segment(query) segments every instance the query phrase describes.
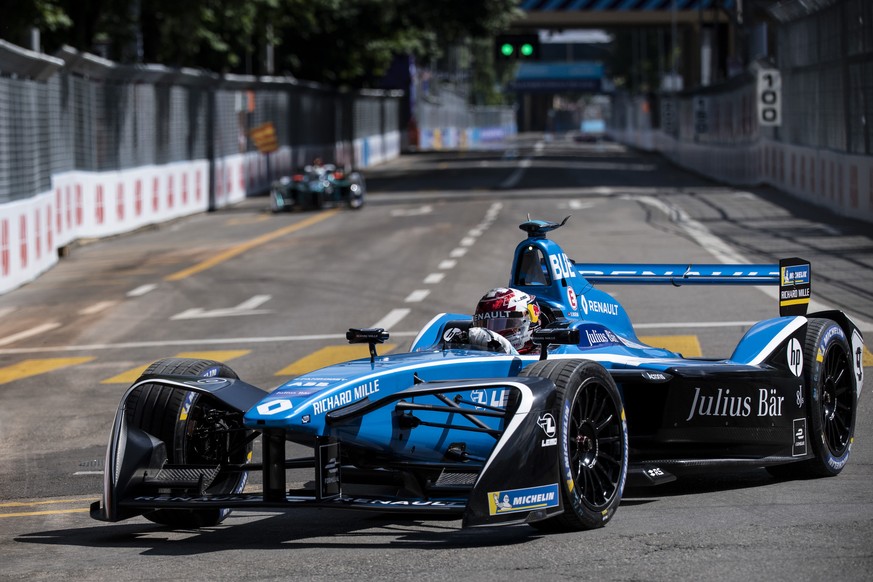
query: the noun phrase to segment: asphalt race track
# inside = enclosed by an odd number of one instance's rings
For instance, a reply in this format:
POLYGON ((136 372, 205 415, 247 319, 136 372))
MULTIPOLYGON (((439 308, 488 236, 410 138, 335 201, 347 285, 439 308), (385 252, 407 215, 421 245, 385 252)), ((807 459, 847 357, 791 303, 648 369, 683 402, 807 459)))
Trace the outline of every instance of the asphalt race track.
MULTIPOLYGON (((0 580, 568 580, 869 580, 873 569, 873 360, 873 228, 799 203, 772 190, 736 190, 682 171, 657 158, 609 144, 580 144, 531 136, 502 151, 410 155, 367 171, 368 200, 360 212, 343 209, 271 215, 265 197, 252 198, 236 207, 77 247, 39 279, 0 298, 0 580), (528 217, 551 220, 571 219, 553 235, 573 259, 589 262, 773 262, 786 255, 812 260, 814 309, 836 306, 853 316, 867 336, 866 385, 860 401, 851 461, 837 478, 779 482, 763 470, 696 475, 656 489, 627 489, 617 515, 603 530, 546 536, 527 526, 462 531, 459 521, 402 520, 374 513, 304 510, 293 513, 234 512, 221 526, 196 531, 164 529, 140 517, 112 525, 91 520, 87 507, 100 496, 106 438, 122 392, 148 363, 167 356, 206 357, 225 361, 246 381, 270 390, 288 378, 333 362, 365 355, 366 347, 345 345, 344 334, 349 327, 385 326, 392 334, 383 350, 404 351, 422 326, 438 312, 471 312, 484 291, 508 282, 512 251, 524 235, 517 226, 528 217)), ((642 339, 692 356, 726 357, 751 323, 777 314, 776 298, 755 287, 621 287, 609 288, 628 309, 642 339)))

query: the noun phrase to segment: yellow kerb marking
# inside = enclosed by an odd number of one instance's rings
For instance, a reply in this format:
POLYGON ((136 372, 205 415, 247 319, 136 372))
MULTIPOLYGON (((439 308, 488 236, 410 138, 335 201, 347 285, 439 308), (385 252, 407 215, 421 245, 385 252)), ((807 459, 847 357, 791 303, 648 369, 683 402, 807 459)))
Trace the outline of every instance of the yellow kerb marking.
POLYGON ((669 335, 667 336, 640 336, 639 339, 644 343, 656 347, 660 347, 680 354, 685 357, 698 357, 702 356, 702 352, 697 335, 669 335))
MULTIPOLYGON (((208 359, 224 362, 249 354, 252 350, 220 350, 217 351, 183 352, 176 354, 176 358, 208 359)), ((110 378, 101 381, 100 384, 118 384, 116 383, 130 384, 137 380, 148 367, 149 363, 131 369, 110 378)))
MULTIPOLYGON (((65 499, 56 499, 35 501, 7 502, 0 503, 0 508, 25 508, 38 507, 50 505, 78 504, 85 502, 89 504, 97 500, 94 498, 69 498, 65 499)), ((0 518, 37 516, 42 515, 52 515, 70 513, 83 513, 89 511, 89 508, 84 508, 79 507, 70 509, 48 510, 20 511, 9 513, 0 513, 0 518)))
POLYGON ((169 275, 164 278, 168 281, 178 281, 211 268, 229 260, 247 251, 286 235, 308 227, 333 216, 338 213, 340 209, 334 209, 320 213, 300 222, 265 234, 230 248, 193 266, 169 275))
POLYGON ((94 357, 75 357, 70 358, 28 359, 0 369, 0 385, 17 380, 84 363, 94 360, 94 357))
POLYGON ((266 221, 271 219, 270 215, 262 214, 260 215, 242 218, 232 218, 227 220, 226 223, 229 226, 243 225, 266 221))
POLYGON ((78 509, 56 510, 39 511, 10 513, 0 513, 0 518, 2 518, 36 516, 45 515, 54 515, 72 513, 84 513, 89 511, 89 508, 76 508, 78 509))
POLYGON ((868 367, 873 366, 873 354, 870 350, 865 347, 864 351, 863 360, 863 366, 868 367))
MULTIPOLYGON (((276 373, 277 376, 296 376, 327 366, 354 359, 369 357, 369 348, 367 344, 354 344, 350 345, 330 346, 321 349, 293 363, 276 373)), ((384 344, 376 346, 377 353, 381 356, 388 353, 396 348, 396 344, 384 344)))
POLYGON ((96 498, 73 498, 69 499, 57 499, 34 501, 4 502, 0 503, 0 508, 11 507, 31 507, 55 504, 64 504, 84 502, 91 503, 97 500, 96 498))

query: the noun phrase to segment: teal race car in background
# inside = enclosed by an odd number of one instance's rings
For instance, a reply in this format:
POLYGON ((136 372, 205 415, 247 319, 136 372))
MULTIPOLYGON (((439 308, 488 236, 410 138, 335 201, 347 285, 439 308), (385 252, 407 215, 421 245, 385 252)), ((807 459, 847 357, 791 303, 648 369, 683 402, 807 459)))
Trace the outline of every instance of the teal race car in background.
POLYGON ((363 175, 358 171, 345 171, 332 164, 322 164, 317 159, 316 162, 289 176, 284 176, 272 184, 270 194, 270 205, 272 213, 295 210, 318 210, 329 207, 345 206, 351 209, 360 209, 365 202, 366 185, 363 175))

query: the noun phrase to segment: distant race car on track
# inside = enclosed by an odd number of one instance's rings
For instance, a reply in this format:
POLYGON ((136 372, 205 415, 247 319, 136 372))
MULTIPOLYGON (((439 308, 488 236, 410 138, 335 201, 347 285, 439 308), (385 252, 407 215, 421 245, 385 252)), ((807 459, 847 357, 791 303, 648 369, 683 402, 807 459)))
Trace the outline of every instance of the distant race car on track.
POLYGON ((527 235, 515 248, 508 286, 535 297, 545 324, 532 335, 540 353, 521 354, 476 327, 470 314, 438 314, 419 332, 408 353, 378 355, 378 347, 389 335, 380 329, 350 329, 349 342, 369 344, 371 357, 334 365, 291 379, 269 392, 245 383, 225 364, 208 360, 170 359, 154 362, 124 394, 113 425, 106 457, 103 498, 90 508, 93 518, 113 522, 140 515, 164 525, 185 528, 217 524, 234 508, 271 511, 310 507, 343 508, 462 519, 464 527, 527 523, 546 531, 591 529, 605 525, 617 511, 626 482, 653 485, 673 480, 689 468, 765 467, 779 477, 833 476, 846 466, 852 446, 857 403, 863 383, 863 337, 854 323, 840 310, 806 314, 810 296, 811 266, 802 259, 785 259, 774 265, 588 264, 575 263, 548 234, 564 224, 532 220, 520 225, 527 235), (689 358, 640 342, 623 306, 596 284, 771 284, 780 288, 780 316, 753 324, 727 358, 689 358), (311 477, 303 487, 289 487, 286 469, 311 469, 311 477), (312 448, 312 454, 296 459, 285 455, 288 441, 312 448), (250 475, 260 475, 260 484, 246 488, 250 475), (256 438, 261 454, 252 457, 256 438))
POLYGON ((365 202, 366 186, 362 173, 355 171, 346 172, 332 164, 323 164, 317 158, 314 163, 291 175, 283 177, 272 184, 270 195, 271 211, 276 212, 291 210, 318 210, 328 207, 344 205, 352 209, 360 209, 365 202))

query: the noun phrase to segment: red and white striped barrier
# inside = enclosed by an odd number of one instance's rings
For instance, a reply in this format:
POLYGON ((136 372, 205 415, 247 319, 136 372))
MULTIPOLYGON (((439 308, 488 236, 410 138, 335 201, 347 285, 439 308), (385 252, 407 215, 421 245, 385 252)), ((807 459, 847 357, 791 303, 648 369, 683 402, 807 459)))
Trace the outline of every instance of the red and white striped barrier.
MULTIPOLYGON (((209 166, 205 160, 109 172, 88 172, 74 171, 54 176, 52 191, 30 198, 0 205, 0 293, 6 292, 34 279, 57 262, 59 249, 78 239, 103 237, 135 230, 140 227, 203 211, 208 208, 209 166)), ((226 200, 232 200, 245 190, 243 185, 231 185, 226 191, 226 200)), ((221 171, 233 178, 234 165, 229 163, 221 171)))

